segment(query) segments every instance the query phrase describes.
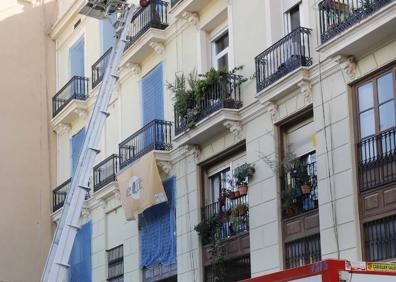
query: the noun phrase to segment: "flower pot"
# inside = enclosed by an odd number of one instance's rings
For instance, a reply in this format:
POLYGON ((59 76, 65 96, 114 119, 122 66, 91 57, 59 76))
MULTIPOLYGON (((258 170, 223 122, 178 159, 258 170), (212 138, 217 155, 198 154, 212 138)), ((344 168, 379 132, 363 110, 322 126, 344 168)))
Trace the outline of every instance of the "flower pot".
POLYGON ((246 195, 248 190, 248 186, 245 184, 241 185, 240 185, 238 189, 239 191, 240 196, 246 195))
POLYGON ((310 194, 311 192, 311 186, 307 184, 305 184, 301 186, 302 195, 303 194, 310 194))
POLYGON ((227 196, 229 197, 227 198, 233 199, 237 196, 235 196, 235 191, 229 191, 227 196))
POLYGON ((222 208, 225 204, 225 197, 224 196, 220 196, 218 199, 219 204, 222 208))
POLYGON ((240 196, 239 190, 235 190, 237 191, 234 191, 235 195, 235 198, 241 197, 240 196))
POLYGON ((245 215, 247 210, 246 211, 246 207, 242 206, 244 207, 239 207, 238 212, 239 212, 239 216, 244 216, 245 215))

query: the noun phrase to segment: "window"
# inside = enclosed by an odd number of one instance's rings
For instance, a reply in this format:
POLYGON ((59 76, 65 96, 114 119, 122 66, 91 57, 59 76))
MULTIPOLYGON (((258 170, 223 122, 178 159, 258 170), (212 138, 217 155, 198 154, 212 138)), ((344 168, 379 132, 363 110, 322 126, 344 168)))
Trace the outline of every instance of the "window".
POLYGON ((300 12, 299 5, 297 5, 295 6, 285 13, 285 20, 286 34, 287 34, 299 27, 300 27, 300 12))
POLYGON ((285 244, 286 268, 293 268, 316 262, 321 259, 321 255, 320 234, 315 235, 296 240, 290 242, 285 244))
POLYGON ((229 189, 230 189, 231 184, 230 183, 231 178, 232 180, 231 170, 229 167, 209 177, 210 182, 211 192, 212 201, 215 202, 217 201, 220 195, 222 188, 229 189))
POLYGON ((213 47, 212 46, 213 52, 213 67, 217 69, 224 69, 228 70, 229 68, 229 35, 228 31, 226 31, 219 36, 215 39, 214 39, 212 43, 213 47))
POLYGON ((116 12, 109 17, 100 21, 101 35, 101 49, 102 54, 106 52, 107 50, 115 45, 116 38, 115 37, 115 29, 112 24, 116 21, 117 17, 116 12))
POLYGON ((85 139, 86 131, 85 133, 85 128, 82 128, 80 131, 73 136, 72 135, 71 144, 71 161, 72 167, 71 171, 73 176, 75 171, 76 171, 80 153, 85 139))
POLYGON ((359 137, 361 141, 360 154, 360 158, 362 163, 370 162, 376 160, 378 155, 387 155, 395 153, 396 143, 396 134, 394 129, 396 125, 395 98, 395 69, 391 69, 357 85, 355 89, 359 130, 359 137))
POLYGON ((85 72, 84 65, 84 37, 82 37, 69 49, 69 53, 70 73, 71 77, 76 76, 84 76, 85 72))
POLYGON ((123 245, 121 245, 107 251, 108 267, 108 277, 107 281, 114 282, 123 282, 124 280, 123 278, 124 272, 123 245))
POLYGON ((389 217, 388 217, 366 223, 363 227, 364 231, 365 241, 365 255, 367 261, 378 261, 396 258, 396 216, 394 215, 389 217))

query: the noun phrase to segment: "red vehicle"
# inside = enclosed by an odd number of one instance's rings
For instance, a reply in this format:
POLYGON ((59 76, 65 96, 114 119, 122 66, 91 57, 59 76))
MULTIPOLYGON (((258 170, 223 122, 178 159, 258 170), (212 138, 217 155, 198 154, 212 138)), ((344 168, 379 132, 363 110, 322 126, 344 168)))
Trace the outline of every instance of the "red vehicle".
POLYGON ((396 282, 396 264, 390 263, 351 262, 344 260, 332 260, 330 259, 304 266, 286 270, 250 279, 244 280, 244 282, 323 282, 396 282))

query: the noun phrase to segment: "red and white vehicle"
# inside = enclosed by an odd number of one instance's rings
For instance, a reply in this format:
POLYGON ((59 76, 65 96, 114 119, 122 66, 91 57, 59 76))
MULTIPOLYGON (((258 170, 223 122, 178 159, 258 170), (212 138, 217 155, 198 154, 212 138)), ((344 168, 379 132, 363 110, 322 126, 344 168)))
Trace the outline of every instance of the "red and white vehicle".
POLYGON ((286 270, 246 280, 243 282, 396 282, 396 264, 390 263, 351 262, 344 260, 326 260, 304 266, 286 270))

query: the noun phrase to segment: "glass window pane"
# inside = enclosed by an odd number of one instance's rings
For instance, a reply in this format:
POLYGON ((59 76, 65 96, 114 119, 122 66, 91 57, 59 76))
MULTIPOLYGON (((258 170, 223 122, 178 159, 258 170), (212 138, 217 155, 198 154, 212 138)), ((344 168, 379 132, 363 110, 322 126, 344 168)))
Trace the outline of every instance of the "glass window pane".
POLYGON ((392 73, 389 73, 385 75, 379 78, 378 78, 377 82, 378 86, 378 93, 379 103, 382 103, 388 100, 393 98, 393 90, 394 92, 393 86, 393 82, 392 73))
POLYGON ((217 176, 213 176, 212 179, 211 183, 212 185, 211 190, 212 188, 212 202, 216 202, 218 200, 219 196, 220 186, 220 182, 219 175, 215 175, 217 176))
POLYGON ((375 127, 374 110, 370 110, 360 114, 360 130, 361 138, 367 137, 367 136, 375 134, 375 127))
POLYGON ((222 69, 228 70, 228 54, 225 54, 225 55, 218 59, 217 62, 218 68, 219 70, 222 69))
POLYGON ((218 54, 229 46, 229 39, 228 32, 227 32, 218 39, 215 42, 216 54, 218 54))
POLYGON ((294 7, 289 11, 290 15, 290 26, 291 30, 289 31, 292 31, 297 28, 300 27, 300 20, 299 5, 297 5, 294 7))
POLYGON ((359 87, 358 88, 358 93, 359 107, 359 111, 362 111, 369 108, 373 107, 373 97, 372 84, 371 82, 359 87))
POLYGON ((394 104, 394 100, 392 100, 384 104, 379 107, 380 119, 380 130, 382 131, 384 130, 392 127, 395 126, 395 115, 394 104))

